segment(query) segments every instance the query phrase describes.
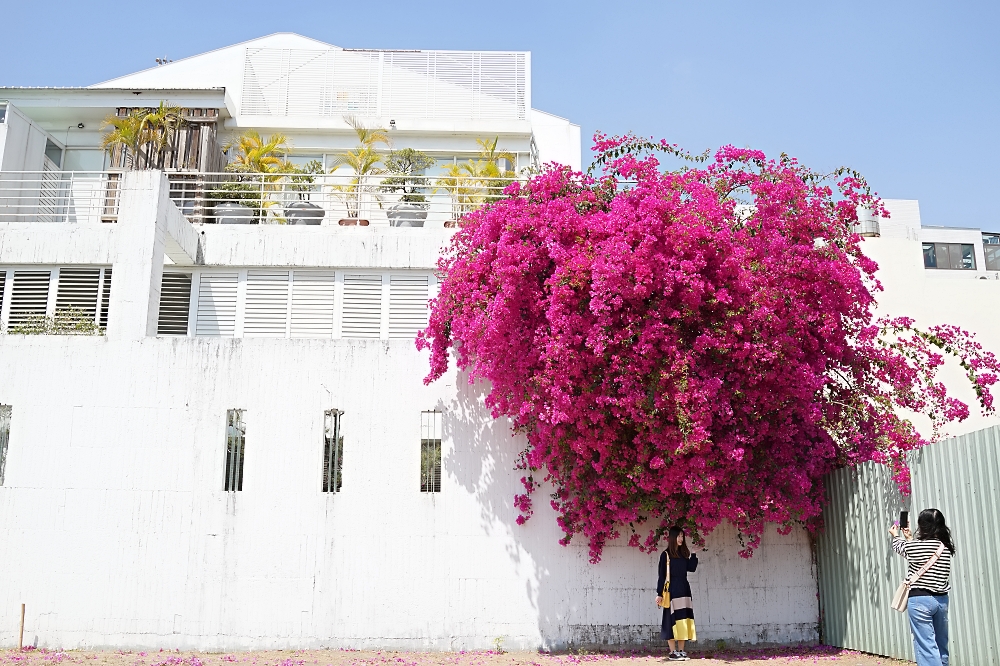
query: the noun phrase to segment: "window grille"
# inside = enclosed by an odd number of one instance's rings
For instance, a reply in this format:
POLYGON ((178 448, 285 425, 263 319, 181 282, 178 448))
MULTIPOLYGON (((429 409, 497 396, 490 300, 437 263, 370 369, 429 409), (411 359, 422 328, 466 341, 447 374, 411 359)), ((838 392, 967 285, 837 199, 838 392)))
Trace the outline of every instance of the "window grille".
POLYGON ((441 491, 441 473, 442 469, 441 452, 441 413, 435 410, 421 412, 421 492, 432 492, 436 493, 441 491))
POLYGON ((44 319, 47 313, 47 308, 51 275, 51 270, 18 270, 14 272, 10 306, 10 312, 8 322, 8 327, 27 326, 44 319))
POLYGON ((0 405, 0 486, 4 485, 5 466, 8 447, 12 407, 9 405, 0 405))
POLYGON ((192 280, 192 274, 164 272, 162 278, 157 330, 157 335, 188 335, 188 329, 192 280))
POLYGON ((341 419, 343 412, 336 409, 324 411, 324 452, 323 469, 322 492, 340 492, 342 485, 343 449, 343 436, 341 432, 341 419))
POLYGON ((103 282, 100 309, 98 321, 98 325, 102 328, 107 329, 111 287, 112 277, 112 267, 107 267, 103 269, 103 282))
POLYGON ((229 409, 227 413, 226 438, 226 462, 224 490, 229 492, 242 491, 242 487, 244 464, 245 438, 244 409, 229 409))
POLYGON ((200 278, 196 334, 200 336, 214 336, 233 337, 236 325, 239 273, 203 273, 200 278))
POLYGON ((429 279, 427 275, 421 276, 394 275, 390 277, 389 328, 389 338, 415 338, 418 332, 427 326, 428 318, 429 279))
POLYGON ((97 324, 98 306, 98 293, 100 289, 101 275, 101 268, 88 268, 69 267, 60 269, 58 281, 55 313, 77 312, 91 322, 97 324))
POLYGON ((380 338, 382 302, 382 276, 365 274, 357 275, 344 275, 344 294, 342 332, 343 338, 380 338))

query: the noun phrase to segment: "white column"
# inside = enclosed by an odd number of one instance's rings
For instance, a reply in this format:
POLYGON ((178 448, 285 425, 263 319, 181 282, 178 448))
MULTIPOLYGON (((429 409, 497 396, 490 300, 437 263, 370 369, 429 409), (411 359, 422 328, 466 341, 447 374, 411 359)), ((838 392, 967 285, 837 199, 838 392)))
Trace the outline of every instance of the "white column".
POLYGON ((113 287, 110 294, 107 334, 109 338, 128 339, 139 339, 156 334, 156 330, 166 239, 164 206, 174 204, 169 198, 167 179, 161 170, 127 172, 122 179, 113 255, 113 287))

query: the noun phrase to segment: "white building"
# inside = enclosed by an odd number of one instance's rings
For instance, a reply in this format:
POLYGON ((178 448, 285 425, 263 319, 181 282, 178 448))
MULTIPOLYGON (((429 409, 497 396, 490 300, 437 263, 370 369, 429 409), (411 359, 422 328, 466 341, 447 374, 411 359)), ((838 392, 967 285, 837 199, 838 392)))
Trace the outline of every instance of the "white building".
MULTIPOLYGON (((357 140, 344 115, 388 129, 394 146, 420 149, 445 166, 477 158, 477 139, 498 138, 519 169, 551 161, 581 166, 579 127, 531 107, 529 53, 353 51, 281 33, 82 89, 0 89, 0 377, 0 645, 15 645, 21 603, 26 604, 25 642, 43 647, 113 646, 222 649, 319 646, 437 648, 531 647, 648 640, 657 634, 659 615, 653 604, 656 556, 612 544, 599 565, 588 564, 585 543, 562 548, 553 514, 544 510, 520 528, 511 501, 519 486, 513 460, 522 446, 482 408, 481 394, 456 373, 426 387, 427 358, 413 347, 436 289, 435 261, 452 233, 447 223, 464 204, 453 187, 432 188, 442 172, 429 170, 423 226, 392 224, 390 194, 370 186, 356 201, 371 226, 341 226, 350 175, 244 180, 257 188, 255 224, 222 224, 212 192, 223 190, 219 146, 245 129, 288 134, 296 164, 318 159, 325 169, 357 140), (123 172, 99 146, 102 119, 163 100, 184 108, 189 128, 165 169, 123 172), (69 308, 102 335, 23 335, 69 308), (292 204, 306 199, 324 215, 319 225, 290 224, 292 204)), ((752 561, 740 560, 735 533, 720 527, 692 578, 700 637, 741 642, 796 642, 817 640, 816 574, 806 534, 768 535, 752 561)), ((915 202, 889 202, 896 215, 871 248, 885 254, 891 296, 902 306, 937 289, 956 309, 945 319, 987 334, 987 342, 1000 343, 992 311, 959 312, 961 302, 996 298, 1000 281, 944 282, 920 263, 920 241, 958 243, 958 265, 971 243, 975 268, 947 274, 996 277, 978 232, 922 229, 915 202)), ((922 320, 942 310, 927 302, 922 320)))

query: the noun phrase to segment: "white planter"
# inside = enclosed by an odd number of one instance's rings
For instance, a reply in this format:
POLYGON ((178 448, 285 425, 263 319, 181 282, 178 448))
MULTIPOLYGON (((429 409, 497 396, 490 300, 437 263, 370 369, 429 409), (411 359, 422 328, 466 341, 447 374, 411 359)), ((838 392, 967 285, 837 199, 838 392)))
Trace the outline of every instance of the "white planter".
POLYGON ((405 203, 399 203, 387 210, 387 216, 392 227, 423 227, 428 213, 426 204, 403 202, 405 203))
POLYGON ((290 224, 301 225, 320 225, 326 212, 317 204, 307 201, 295 201, 284 208, 286 218, 290 224))
POLYGON ((214 213, 217 223, 222 224, 252 224, 254 217, 254 212, 251 208, 238 203, 229 202, 214 205, 214 213))

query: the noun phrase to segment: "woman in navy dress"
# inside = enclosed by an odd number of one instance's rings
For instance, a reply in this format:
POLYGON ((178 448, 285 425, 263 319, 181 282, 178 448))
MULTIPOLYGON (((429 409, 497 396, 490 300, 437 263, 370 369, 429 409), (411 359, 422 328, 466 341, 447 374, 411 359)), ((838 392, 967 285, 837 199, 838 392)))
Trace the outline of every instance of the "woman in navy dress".
POLYGON ((675 527, 670 529, 667 548, 660 556, 658 569, 657 596, 656 602, 658 606, 664 606, 660 634, 662 640, 667 640, 670 648, 668 659, 672 661, 687 660, 687 655, 684 649, 686 641, 696 640, 696 634, 690 584, 687 579, 687 574, 696 570, 698 563, 697 555, 690 552, 685 542, 685 536, 682 529, 675 527), (665 607, 662 592, 667 579, 669 565, 669 604, 665 607))

